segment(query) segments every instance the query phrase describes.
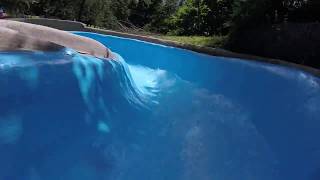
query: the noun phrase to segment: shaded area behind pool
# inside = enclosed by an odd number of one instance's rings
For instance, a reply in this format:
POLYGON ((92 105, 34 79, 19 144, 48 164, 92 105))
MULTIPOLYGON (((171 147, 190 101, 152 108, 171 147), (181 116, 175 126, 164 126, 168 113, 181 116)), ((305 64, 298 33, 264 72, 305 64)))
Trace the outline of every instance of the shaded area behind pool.
POLYGON ((56 53, 26 52, 4 52, 0 54, 0 179, 53 179, 120 179, 200 179, 204 180, 219 179, 233 180, 238 179, 276 180, 291 179, 318 179, 320 144, 316 139, 319 135, 320 87, 318 78, 296 69, 260 63, 214 57, 183 50, 133 40, 87 33, 77 33, 100 41, 119 54, 118 61, 107 61, 80 55, 69 49, 56 53))

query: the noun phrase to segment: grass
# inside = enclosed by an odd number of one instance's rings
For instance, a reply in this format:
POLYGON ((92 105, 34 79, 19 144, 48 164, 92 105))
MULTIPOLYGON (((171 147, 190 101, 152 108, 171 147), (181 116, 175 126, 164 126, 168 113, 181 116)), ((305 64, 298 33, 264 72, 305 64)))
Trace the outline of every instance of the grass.
POLYGON ((185 44, 189 44, 198 46, 215 47, 222 47, 224 44, 227 38, 227 36, 212 36, 208 37, 204 36, 170 36, 165 35, 161 36, 156 37, 158 38, 173 41, 185 44))
MULTIPOLYGON (((168 40, 184 44, 188 44, 193 45, 207 47, 215 47, 213 48, 223 47, 227 39, 227 36, 221 36, 217 35, 213 36, 182 36, 164 35, 156 34, 144 31, 142 32, 131 31, 126 33, 131 33, 139 35, 144 35, 154 37, 161 39, 168 40)), ((36 16, 29 17, 33 19, 36 18, 40 18, 36 16)), ((105 28, 101 28, 99 29, 103 29, 105 28)), ((124 31, 119 31, 122 32, 124 31)))

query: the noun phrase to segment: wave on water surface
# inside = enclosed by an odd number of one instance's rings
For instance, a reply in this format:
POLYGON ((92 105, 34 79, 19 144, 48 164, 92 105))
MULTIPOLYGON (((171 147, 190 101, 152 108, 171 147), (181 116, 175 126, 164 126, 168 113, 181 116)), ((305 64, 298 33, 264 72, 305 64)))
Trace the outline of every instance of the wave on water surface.
MULTIPOLYGON (((75 147, 84 148, 79 152, 91 151, 87 148, 103 149, 107 142, 111 131, 115 130, 126 122, 120 122, 116 119, 141 118, 157 103, 151 98, 155 97, 155 86, 150 82, 152 86, 136 84, 130 73, 131 66, 127 65, 120 55, 116 54, 117 60, 103 59, 82 55, 69 48, 59 52, 0 52, 0 158, 0 179, 6 178, 20 179, 30 172, 34 174, 37 170, 35 166, 42 165, 51 167, 54 163, 40 161, 48 157, 43 152, 58 153, 60 148, 69 147, 73 143, 75 147), (16 149, 23 148, 23 152, 9 152, 12 147, 16 149), (15 157, 22 157, 26 159, 17 161, 15 157), (14 168, 17 162, 21 168, 14 168), (77 138, 83 138, 80 142, 77 138)), ((103 160, 103 151, 97 152, 102 160, 93 157, 85 162, 96 163, 102 166, 107 166, 103 160)), ((54 174, 61 174, 62 168, 54 167, 59 170, 54 174)), ((77 155, 69 155, 74 158, 77 155)))

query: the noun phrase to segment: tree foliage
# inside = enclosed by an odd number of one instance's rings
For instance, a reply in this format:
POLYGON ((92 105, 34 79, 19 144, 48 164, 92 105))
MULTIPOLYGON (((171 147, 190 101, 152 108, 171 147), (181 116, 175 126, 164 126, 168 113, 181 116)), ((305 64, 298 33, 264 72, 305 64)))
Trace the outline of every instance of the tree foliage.
POLYGON ((228 34, 232 30, 257 26, 264 24, 270 24, 286 22, 297 22, 320 21, 320 0, 115 0, 23 0, 1 0, 0 6, 4 6, 10 14, 14 16, 27 15, 33 15, 54 18, 76 20, 83 22, 90 25, 113 29, 117 29, 123 26, 132 26, 159 33, 168 33, 180 35, 204 35, 208 36, 216 34, 220 35, 228 34))
POLYGON ((32 0, 2 0, 0 3, 0 5, 5 5, 11 13, 15 14, 15 15, 19 14, 23 14, 29 10, 32 4, 32 0))
POLYGON ((263 24, 270 24, 286 22, 301 22, 320 21, 320 2, 317 0, 234 0, 233 17, 232 21, 235 25, 243 27, 248 27, 255 26, 263 24))
POLYGON ((192 34, 205 35, 219 34, 223 34, 227 32, 228 25, 232 12, 232 0, 186 0, 183 4, 177 11, 173 17, 171 17, 170 23, 173 27, 177 34, 186 35, 192 34))

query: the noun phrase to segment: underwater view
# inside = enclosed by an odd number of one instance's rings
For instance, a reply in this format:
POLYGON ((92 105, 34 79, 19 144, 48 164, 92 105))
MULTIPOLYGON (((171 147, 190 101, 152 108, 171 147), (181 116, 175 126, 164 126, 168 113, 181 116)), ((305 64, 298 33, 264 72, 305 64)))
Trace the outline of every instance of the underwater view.
POLYGON ((320 78, 299 69, 259 62, 205 55, 186 50, 124 38, 81 32, 73 33, 92 38, 104 44, 116 53, 116 60, 108 60, 80 54, 72 49, 64 49, 58 52, 27 51, 23 52, 0 52, 0 180, 6 180, 316 180, 320 179, 320 143, 317 139, 320 134, 320 78))

